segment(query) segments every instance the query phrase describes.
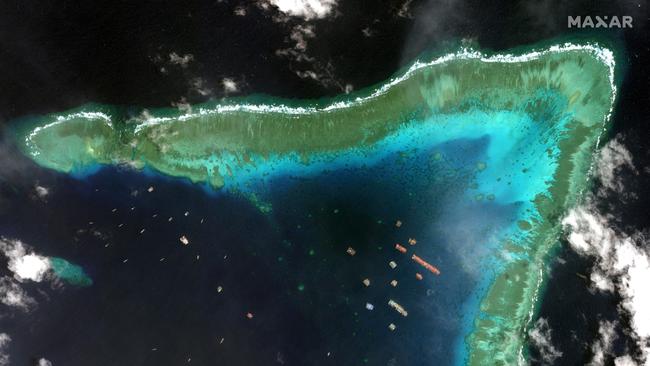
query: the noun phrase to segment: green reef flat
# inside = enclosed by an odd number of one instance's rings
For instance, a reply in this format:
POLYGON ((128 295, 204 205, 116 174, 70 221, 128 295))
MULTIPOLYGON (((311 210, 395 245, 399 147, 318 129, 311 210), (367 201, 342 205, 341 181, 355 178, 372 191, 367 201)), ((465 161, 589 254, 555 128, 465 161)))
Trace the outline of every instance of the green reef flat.
POLYGON ((263 210, 269 211, 258 194, 258 186, 275 175, 313 176, 327 169, 376 163, 387 152, 438 146, 463 139, 478 139, 486 135, 491 141, 484 160, 476 163, 476 175, 470 199, 520 205, 518 219, 499 238, 501 256, 491 272, 486 274, 486 290, 464 336, 465 353, 458 363, 477 365, 521 363, 526 357, 526 336, 544 280, 546 265, 560 234, 560 218, 579 198, 585 187, 594 152, 607 129, 616 97, 614 52, 595 43, 565 43, 514 54, 486 54, 467 48, 439 57, 414 63, 409 69, 378 87, 328 100, 297 101, 260 97, 233 99, 197 105, 186 111, 168 108, 144 110, 125 107, 89 104, 70 111, 26 118, 15 127, 14 134, 19 148, 39 165, 66 173, 82 172, 98 165, 127 165, 139 169, 146 167, 170 176, 181 177, 227 191, 243 193, 263 210))
POLYGON ((57 277, 72 285, 86 287, 84 286, 89 286, 93 283, 91 278, 87 276, 82 267, 76 265, 69 262, 64 259, 57 257, 50 257, 48 259, 51 266, 52 270, 57 277))

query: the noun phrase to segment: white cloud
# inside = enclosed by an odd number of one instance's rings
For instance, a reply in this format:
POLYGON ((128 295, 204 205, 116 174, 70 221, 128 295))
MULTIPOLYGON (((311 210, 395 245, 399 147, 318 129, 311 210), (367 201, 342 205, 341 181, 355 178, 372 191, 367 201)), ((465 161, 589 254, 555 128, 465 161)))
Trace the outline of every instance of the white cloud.
POLYGON ((7 240, 3 238, 0 241, 0 249, 4 255, 8 258, 8 269, 13 272, 16 279, 20 281, 29 280, 39 282, 43 280, 46 276, 51 267, 49 260, 45 257, 36 254, 32 252, 28 253, 23 243, 18 240, 7 240))
POLYGON ((596 257, 598 269, 603 272, 598 277, 608 276, 617 280, 617 289, 624 298, 623 307, 630 312, 636 333, 644 337, 650 337, 650 292, 647 287, 646 281, 650 281, 650 261, 648 257, 648 253, 639 247, 648 243, 635 243, 633 239, 622 234, 617 234, 612 228, 608 227, 607 219, 596 212, 588 212, 583 207, 571 211, 563 221, 564 225, 570 228, 571 232, 568 238, 572 247, 581 254, 596 257))
POLYGON ((592 269, 592 272, 590 278, 595 288, 601 291, 608 292, 615 292, 615 286, 611 279, 607 275, 607 274, 602 271, 598 269, 592 269))
POLYGON ((225 93, 235 93, 239 91, 239 89, 238 85, 233 78, 224 78, 222 81, 222 86, 225 93))
MULTIPOLYGON (((615 228, 613 217, 601 212, 595 203, 595 199, 620 199, 620 193, 626 190, 619 175, 624 167, 636 173, 630 154, 620 142, 620 138, 616 138, 608 143, 601 151, 597 165, 597 175, 603 187, 598 193, 598 197, 590 196, 584 205, 571 210, 561 223, 568 232, 567 238, 572 248, 581 255, 594 258, 595 262, 591 277, 595 288, 604 291, 616 291, 622 299, 618 310, 629 315, 634 338, 642 354, 640 364, 650 365, 650 291, 648 285, 650 281, 650 241, 642 233, 636 232, 629 235, 615 228)), ((616 358, 616 365, 632 365, 637 363, 631 356, 616 358)))
POLYGON ((40 282, 50 268, 50 264, 47 258, 34 254, 29 254, 17 259, 8 268, 14 272, 18 279, 23 280, 28 279, 33 281, 40 282))
POLYGON ((324 18, 331 14, 337 5, 337 0, 268 0, 272 5, 278 8, 278 10, 285 14, 296 17, 300 17, 306 20, 308 20, 324 18))
POLYGON ((632 357, 628 355, 623 355, 625 356, 617 357, 615 360, 615 366, 640 366, 640 364, 635 361, 632 357))
POLYGON ((529 330, 528 335, 531 343, 539 352, 541 359, 540 361, 544 364, 553 364, 554 361, 562 356, 562 352, 556 349, 552 342, 551 335, 552 331, 549 326, 547 320, 543 318, 539 318, 536 322, 534 327, 529 330))
POLYGON ((616 323, 607 321, 599 321, 599 338, 593 343, 591 348, 593 355, 591 362, 587 365, 592 366, 602 366, 605 364, 606 356, 610 354, 612 349, 612 344, 616 337, 615 331, 616 323))
POLYGON ((191 62, 194 60, 194 56, 191 54, 180 55, 175 52, 171 52, 169 55, 169 61, 171 64, 181 66, 182 68, 186 68, 189 64, 191 62))
POLYGON ((44 358, 40 358, 38 362, 38 366, 53 366, 52 362, 44 358))
POLYGON ((46 197, 49 193, 49 189, 43 186, 37 185, 34 188, 37 195, 41 199, 46 197))
POLYGON ((599 277, 608 277, 610 285, 605 288, 596 285, 597 288, 607 290, 615 289, 622 298, 621 309, 630 315, 632 328, 637 339, 637 344, 644 354, 644 360, 649 360, 650 350, 650 291, 647 286, 650 281, 650 263, 649 254, 642 248, 650 245, 639 233, 633 238, 617 232, 609 226, 608 219, 600 214, 595 207, 591 207, 590 211, 584 208, 578 208, 571 211, 567 217, 563 220, 563 224, 571 231, 568 238, 570 244, 578 253, 595 258, 596 262, 594 271, 600 272, 599 277))
POLYGON ((9 364, 9 355, 6 354, 6 349, 8 345, 11 341, 11 337, 8 334, 4 333, 0 333, 0 366, 8 366, 9 364))
POLYGON ((19 308, 20 310, 27 311, 31 310, 36 305, 36 301, 25 292, 15 280, 8 276, 0 277, 0 302, 7 306, 19 308))
POLYGON ((0 236, 0 251, 8 259, 7 264, 7 268, 13 273, 13 277, 7 276, 0 278, 0 302, 5 305, 18 308, 24 311, 30 311, 36 304, 35 299, 28 295, 26 291, 21 287, 21 283, 28 280, 36 282, 40 282, 44 280, 54 280, 54 276, 51 270, 51 265, 49 259, 35 253, 25 244, 19 240, 7 239, 0 236))

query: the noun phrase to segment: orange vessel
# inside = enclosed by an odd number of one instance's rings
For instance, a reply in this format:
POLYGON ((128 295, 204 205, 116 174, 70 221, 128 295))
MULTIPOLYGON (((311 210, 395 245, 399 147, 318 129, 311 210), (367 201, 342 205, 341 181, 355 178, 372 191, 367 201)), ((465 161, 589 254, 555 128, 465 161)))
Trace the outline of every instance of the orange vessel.
POLYGON ((395 249, 396 249, 402 253, 406 253, 407 251, 407 249, 399 244, 395 244, 395 249))
POLYGON ((440 271, 434 266, 425 261, 416 255, 414 254, 412 257, 413 260, 431 272, 437 275, 440 275, 440 271))

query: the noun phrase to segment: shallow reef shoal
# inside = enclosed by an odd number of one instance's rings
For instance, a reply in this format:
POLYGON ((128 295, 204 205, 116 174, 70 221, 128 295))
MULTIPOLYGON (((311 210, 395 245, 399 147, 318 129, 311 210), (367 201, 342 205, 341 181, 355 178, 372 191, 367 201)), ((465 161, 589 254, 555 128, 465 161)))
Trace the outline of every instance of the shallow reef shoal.
MULTIPOLYGON (((614 52, 599 43, 564 43, 518 53, 485 54, 469 48, 415 63, 384 84, 332 99, 299 101, 256 96, 204 103, 182 111, 170 108, 150 109, 90 104, 68 111, 24 118, 12 127, 15 140, 22 152, 43 167, 70 174, 82 174, 103 165, 127 165, 137 169, 147 168, 169 176, 186 178, 222 191, 245 195, 263 211, 270 212, 266 187, 279 177, 315 177, 325 171, 377 165, 394 154, 430 154, 431 161, 452 158, 444 155, 445 148, 463 141, 485 141, 482 152, 463 152, 462 166, 453 169, 471 172, 462 200, 489 202, 517 212, 509 224, 485 237, 486 242, 469 243, 477 247, 492 245, 498 250, 481 260, 486 272, 475 288, 480 300, 465 309, 470 318, 459 342, 458 363, 477 365, 518 363, 525 358, 525 337, 543 283, 548 256, 558 241, 560 217, 576 202, 587 185, 592 156, 608 127, 616 96, 614 52)), ((422 165, 420 174, 438 174, 433 167, 422 165)), ((72 267, 66 267, 73 277, 82 279, 72 267)))

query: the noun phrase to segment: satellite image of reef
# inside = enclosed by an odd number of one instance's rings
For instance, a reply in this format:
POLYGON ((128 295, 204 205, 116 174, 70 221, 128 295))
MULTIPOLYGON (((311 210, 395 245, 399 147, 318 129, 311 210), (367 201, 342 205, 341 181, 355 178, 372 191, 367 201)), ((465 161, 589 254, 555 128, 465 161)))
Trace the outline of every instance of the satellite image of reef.
POLYGON ((115 1, 12 1, 0 2, 0 366, 142 366, 373 365, 396 366, 461 365, 650 365, 650 126, 648 4, 642 1, 315 0, 115 1))

